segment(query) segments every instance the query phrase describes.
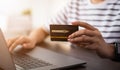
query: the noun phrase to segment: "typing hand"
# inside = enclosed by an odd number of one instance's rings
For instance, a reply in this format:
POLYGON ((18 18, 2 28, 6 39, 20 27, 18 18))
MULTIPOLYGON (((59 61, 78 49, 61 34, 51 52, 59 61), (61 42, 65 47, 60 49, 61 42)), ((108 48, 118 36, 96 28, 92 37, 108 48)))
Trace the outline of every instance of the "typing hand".
POLYGON ((18 45, 22 45, 23 48, 27 49, 31 49, 35 47, 35 41, 34 41, 28 37, 26 36, 18 36, 20 37, 16 37, 8 40, 7 42, 9 50, 11 53, 17 46, 18 45))

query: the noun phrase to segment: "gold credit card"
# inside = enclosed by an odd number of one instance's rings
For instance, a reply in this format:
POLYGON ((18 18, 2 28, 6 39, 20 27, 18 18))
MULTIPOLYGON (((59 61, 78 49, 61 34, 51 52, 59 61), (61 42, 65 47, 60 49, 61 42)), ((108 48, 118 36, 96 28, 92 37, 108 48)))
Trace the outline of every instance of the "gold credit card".
POLYGON ((68 36, 74 32, 78 30, 78 26, 76 25, 50 25, 50 36, 52 41, 67 41, 68 36))

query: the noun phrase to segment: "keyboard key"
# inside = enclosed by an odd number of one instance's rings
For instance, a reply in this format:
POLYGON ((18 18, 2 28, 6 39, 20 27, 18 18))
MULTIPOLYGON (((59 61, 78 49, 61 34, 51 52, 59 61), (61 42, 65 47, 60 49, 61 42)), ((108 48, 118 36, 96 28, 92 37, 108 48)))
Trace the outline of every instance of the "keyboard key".
POLYGON ((42 67, 51 65, 53 65, 49 63, 42 60, 40 60, 36 58, 30 56, 23 53, 19 54, 21 53, 17 54, 13 54, 13 56, 15 64, 16 64, 21 67, 25 69, 25 70, 32 69, 39 67, 42 67))

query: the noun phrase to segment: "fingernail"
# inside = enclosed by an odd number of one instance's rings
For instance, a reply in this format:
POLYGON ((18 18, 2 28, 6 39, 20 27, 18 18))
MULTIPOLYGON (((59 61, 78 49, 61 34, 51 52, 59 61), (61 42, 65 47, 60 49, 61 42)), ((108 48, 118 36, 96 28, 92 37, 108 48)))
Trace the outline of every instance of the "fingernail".
POLYGON ((72 39, 68 39, 68 41, 72 42, 72 39))
POLYGON ((69 41, 70 41, 70 39, 66 39, 69 41))
POLYGON ((71 35, 69 35, 68 38, 71 38, 71 35))

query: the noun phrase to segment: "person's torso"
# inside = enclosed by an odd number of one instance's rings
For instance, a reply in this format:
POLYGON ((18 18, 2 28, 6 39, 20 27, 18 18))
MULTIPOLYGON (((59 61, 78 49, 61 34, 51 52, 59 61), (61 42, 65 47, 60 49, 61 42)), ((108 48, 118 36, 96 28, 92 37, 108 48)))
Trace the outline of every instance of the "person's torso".
POLYGON ((73 0, 71 3, 70 9, 67 11, 69 11, 67 15, 67 23, 70 23, 75 21, 79 21, 86 22, 90 24, 99 29, 99 30, 102 34, 106 42, 111 43, 117 41, 119 41, 120 43, 120 0, 105 0, 104 2, 97 4, 93 4, 89 1, 91 0, 73 0))

